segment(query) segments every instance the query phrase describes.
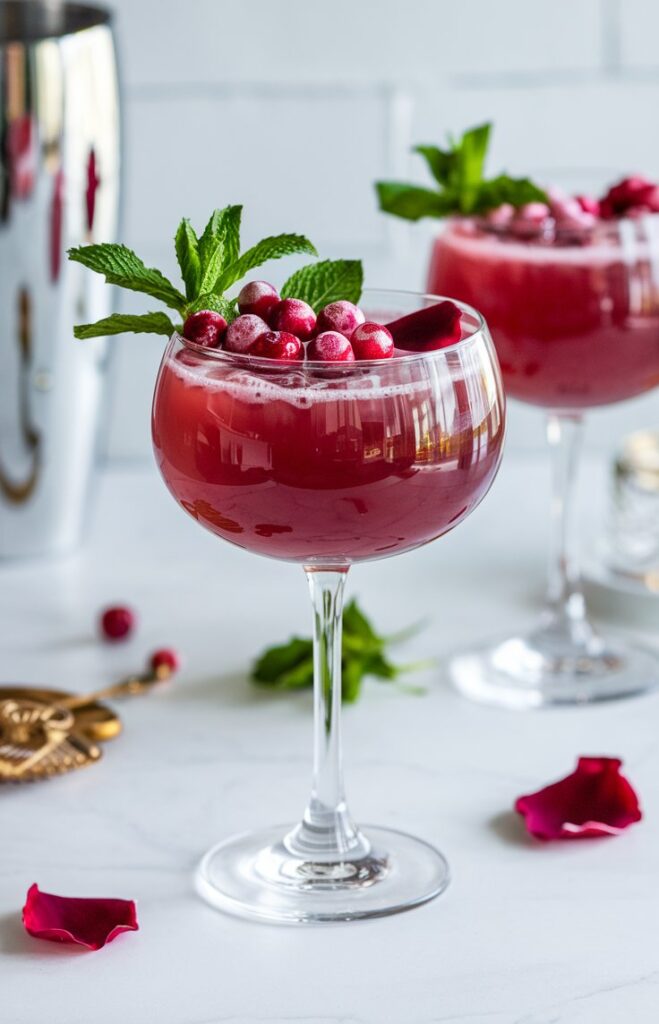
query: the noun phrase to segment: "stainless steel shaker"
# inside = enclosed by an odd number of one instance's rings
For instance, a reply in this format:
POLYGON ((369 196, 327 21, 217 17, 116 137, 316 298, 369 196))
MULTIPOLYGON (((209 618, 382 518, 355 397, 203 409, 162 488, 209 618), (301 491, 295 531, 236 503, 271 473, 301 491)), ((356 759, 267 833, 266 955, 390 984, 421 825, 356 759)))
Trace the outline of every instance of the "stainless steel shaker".
POLYGON ((73 548, 81 536, 95 459, 106 371, 106 340, 76 341, 71 330, 74 323, 92 321, 108 314, 110 298, 102 280, 66 260, 66 249, 75 244, 115 240, 117 224, 119 177, 119 100, 114 45, 108 12, 94 7, 44 0, 0 1, 0 558, 33 556, 73 548))

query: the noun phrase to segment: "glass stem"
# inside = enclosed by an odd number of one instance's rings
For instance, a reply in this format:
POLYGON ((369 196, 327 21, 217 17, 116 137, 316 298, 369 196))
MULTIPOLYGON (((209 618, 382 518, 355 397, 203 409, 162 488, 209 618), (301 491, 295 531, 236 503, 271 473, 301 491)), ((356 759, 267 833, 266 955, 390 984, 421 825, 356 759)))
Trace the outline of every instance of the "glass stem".
POLYGON ((319 863, 339 862, 358 859, 368 855, 371 847, 351 820, 345 801, 342 767, 341 724, 342 682, 341 678, 343 594, 348 567, 329 571, 305 569, 312 599, 314 622, 314 759, 312 793, 301 824, 286 838, 286 847, 295 855, 319 863))
POLYGON ((587 629, 585 603, 580 584, 580 573, 577 555, 576 528, 576 490, 577 470, 583 432, 583 421, 581 415, 568 413, 553 413, 548 416, 547 436, 551 452, 552 474, 551 523, 551 537, 549 567, 548 601, 552 619, 556 625, 572 630, 587 629))

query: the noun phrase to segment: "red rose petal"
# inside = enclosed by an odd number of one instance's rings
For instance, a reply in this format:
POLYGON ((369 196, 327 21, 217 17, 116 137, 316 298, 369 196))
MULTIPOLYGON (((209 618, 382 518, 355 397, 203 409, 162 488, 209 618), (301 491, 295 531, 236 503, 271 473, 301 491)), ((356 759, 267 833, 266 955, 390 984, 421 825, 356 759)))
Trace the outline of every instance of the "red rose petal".
POLYGON ((450 346, 461 339, 461 312, 458 306, 449 300, 444 300, 404 316, 385 325, 393 337, 396 348, 411 351, 423 352, 450 346))
POLYGON ((84 946, 91 950, 98 950, 125 931, 135 931, 139 929, 134 901, 119 899, 71 898, 41 892, 34 883, 29 889, 23 911, 23 923, 26 930, 33 937, 55 942, 74 943, 84 946))
POLYGON ((515 804, 515 810, 524 817, 527 830, 537 838, 543 840, 583 838, 618 834, 629 825, 639 821, 642 817, 637 796, 632 786, 620 772, 622 761, 616 758, 600 757, 579 757, 576 769, 571 775, 532 794, 519 797, 515 804))

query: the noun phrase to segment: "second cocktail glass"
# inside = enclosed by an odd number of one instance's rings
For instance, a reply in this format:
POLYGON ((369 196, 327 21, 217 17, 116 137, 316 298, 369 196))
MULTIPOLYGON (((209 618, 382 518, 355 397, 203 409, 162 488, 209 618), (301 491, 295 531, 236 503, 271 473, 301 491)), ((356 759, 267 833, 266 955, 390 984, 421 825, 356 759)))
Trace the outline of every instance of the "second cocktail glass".
POLYGON ((589 620, 580 583, 575 541, 574 496, 584 411, 639 395, 659 385, 659 215, 647 215, 600 222, 593 228, 558 230, 549 238, 544 227, 527 226, 523 236, 518 225, 499 227, 475 217, 450 220, 434 246, 428 288, 444 290, 478 306, 491 328, 508 395, 548 410, 547 432, 553 463, 553 534, 547 607, 539 626, 528 634, 511 635, 455 658, 451 666, 452 677, 460 691, 477 700, 517 708, 607 700, 641 693, 659 686, 659 658, 653 651, 600 634, 589 620))
MULTIPOLYGON (((433 898, 446 887, 449 872, 443 856, 424 841, 390 829, 356 827, 347 807, 342 780, 340 727, 342 599, 350 565, 411 550, 451 530, 473 510, 487 492, 499 467, 504 435, 505 408, 498 365, 485 322, 471 307, 461 306, 463 340, 444 349, 347 364, 313 363, 286 364, 196 347, 175 334, 165 354, 156 387, 153 411, 153 441, 159 467, 170 491, 186 511, 213 533, 250 551, 301 564, 311 591, 314 626, 314 768, 312 794, 301 822, 292 828, 274 827, 224 840, 205 856, 198 873, 198 889, 211 904, 242 915, 279 922, 333 921, 394 913, 433 898)), ((363 305, 371 318, 383 323, 434 304, 438 298, 393 291, 364 293, 363 305)))

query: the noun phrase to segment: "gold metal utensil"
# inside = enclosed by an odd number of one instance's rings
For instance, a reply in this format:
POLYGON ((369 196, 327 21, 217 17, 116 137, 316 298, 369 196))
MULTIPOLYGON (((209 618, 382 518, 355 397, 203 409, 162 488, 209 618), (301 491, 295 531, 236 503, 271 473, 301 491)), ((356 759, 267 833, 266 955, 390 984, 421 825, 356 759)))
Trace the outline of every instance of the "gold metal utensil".
POLYGON ((131 696, 148 692, 157 684, 169 678, 172 673, 168 665, 161 666, 141 675, 133 675, 93 693, 79 695, 54 690, 17 687, 0 687, 0 782, 37 781, 84 767, 100 759, 103 751, 97 743, 114 738, 121 732, 121 721, 111 709, 99 702, 102 698, 131 696))

